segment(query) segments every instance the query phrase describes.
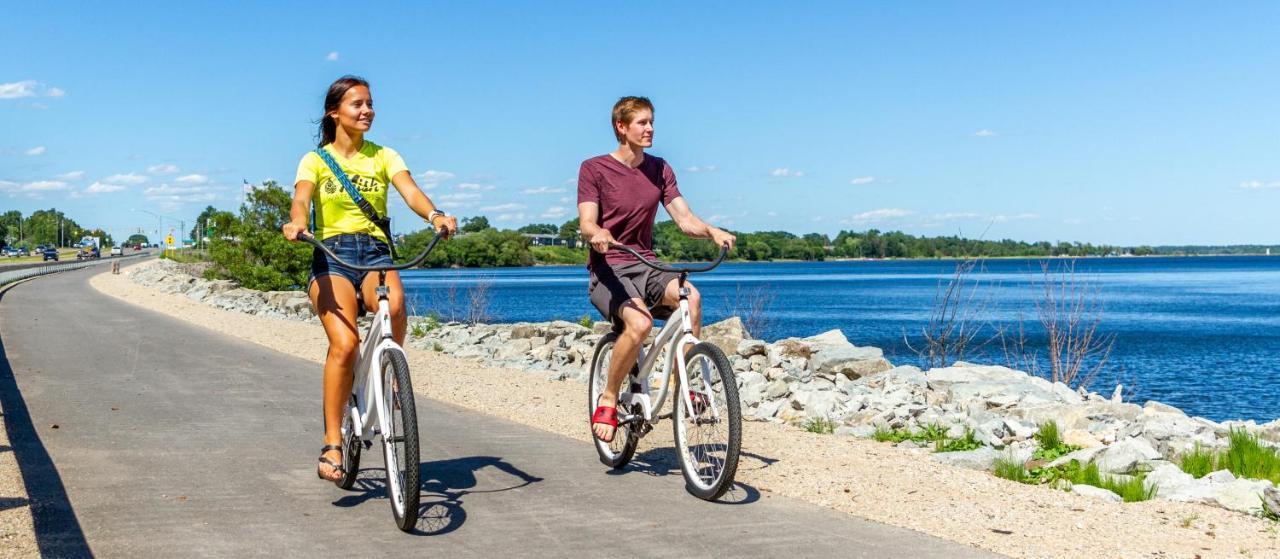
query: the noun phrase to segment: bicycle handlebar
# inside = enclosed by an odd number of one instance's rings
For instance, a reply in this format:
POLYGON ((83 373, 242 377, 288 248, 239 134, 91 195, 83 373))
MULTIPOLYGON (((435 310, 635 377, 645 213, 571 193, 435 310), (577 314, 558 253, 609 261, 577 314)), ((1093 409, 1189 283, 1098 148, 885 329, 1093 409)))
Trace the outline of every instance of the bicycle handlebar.
POLYGON ((704 272, 709 271, 717 267, 724 259, 727 255, 729 248, 728 243, 723 244, 719 255, 716 260, 708 264, 701 266, 684 268, 668 267, 649 260, 638 252, 628 246, 616 243, 611 243, 611 248, 623 251, 629 253, 638 258, 640 262, 653 269, 658 271, 678 273, 704 272))
POLYGON ((300 232, 296 240, 311 244, 322 251, 335 261, 344 266, 357 271, 374 272, 380 272, 396 270, 403 270, 415 267, 423 261, 445 235, 437 229, 433 238, 424 251, 406 263, 386 266, 374 266, 358 265, 347 262, 340 258, 328 247, 315 238, 309 231, 300 232))

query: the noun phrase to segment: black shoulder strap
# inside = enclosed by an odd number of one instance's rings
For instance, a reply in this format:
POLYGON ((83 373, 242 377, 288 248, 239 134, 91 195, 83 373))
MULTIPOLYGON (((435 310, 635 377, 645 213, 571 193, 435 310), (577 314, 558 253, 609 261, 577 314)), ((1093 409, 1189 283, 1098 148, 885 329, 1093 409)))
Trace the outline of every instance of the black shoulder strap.
POLYGON ((322 148, 318 148, 314 151, 326 164, 356 205, 368 219, 384 233, 392 253, 393 258, 398 258, 394 245, 394 240, 391 235, 389 219, 379 216, 373 207, 355 188, 346 174, 341 168, 331 154, 322 148))

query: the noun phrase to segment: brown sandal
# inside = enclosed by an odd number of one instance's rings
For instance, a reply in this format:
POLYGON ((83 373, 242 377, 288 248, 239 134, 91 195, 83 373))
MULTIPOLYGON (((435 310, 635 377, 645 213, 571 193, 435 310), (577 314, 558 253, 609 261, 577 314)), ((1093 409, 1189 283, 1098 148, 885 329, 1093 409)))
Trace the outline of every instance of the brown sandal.
MULTIPOLYGON (((346 475, 345 469, 340 463, 336 463, 323 455, 330 450, 336 450, 342 453, 344 448, 340 445, 324 445, 321 450, 321 454, 319 458, 320 463, 330 466, 339 478, 346 475)), ((317 475, 320 479, 331 482, 336 480, 327 478, 320 472, 318 466, 317 475)))

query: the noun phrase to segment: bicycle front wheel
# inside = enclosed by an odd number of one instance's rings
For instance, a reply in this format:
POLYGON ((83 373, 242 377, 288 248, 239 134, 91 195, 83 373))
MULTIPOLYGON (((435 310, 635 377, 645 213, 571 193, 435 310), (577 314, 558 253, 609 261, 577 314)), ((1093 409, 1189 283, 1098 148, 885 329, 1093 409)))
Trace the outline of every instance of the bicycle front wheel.
POLYGON ((736 382, 727 358, 719 348, 708 342, 703 342, 694 346, 686 358, 687 376, 682 387, 688 394, 674 393, 674 434, 681 467, 688 491, 701 499, 712 500, 719 498, 732 486, 739 458, 741 439, 741 415, 736 382))
POLYGON ((381 374, 383 408, 387 416, 381 419, 388 496, 397 526, 404 531, 410 531, 417 523, 420 492, 419 479, 419 442, 416 410, 407 361, 403 353, 396 350, 389 350, 382 353, 381 374))

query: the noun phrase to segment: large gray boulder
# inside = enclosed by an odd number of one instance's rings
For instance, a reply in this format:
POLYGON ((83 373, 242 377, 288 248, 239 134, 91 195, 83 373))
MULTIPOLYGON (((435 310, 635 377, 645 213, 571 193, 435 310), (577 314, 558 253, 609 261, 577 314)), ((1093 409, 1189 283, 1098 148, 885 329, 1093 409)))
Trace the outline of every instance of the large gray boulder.
POLYGON ((933 459, 942 463, 963 468, 986 471, 992 469, 996 460, 1002 456, 1001 452, 985 446, 971 451, 950 452, 936 453, 932 454, 933 459))
POLYGON ((1114 492, 1097 487, 1087 485, 1077 484, 1071 487, 1072 494, 1073 493, 1116 503, 1122 502, 1122 498, 1114 492))
POLYGON ((737 354, 737 349, 740 342, 751 337, 739 317, 734 316, 719 322, 703 327, 701 331, 701 338, 712 343, 718 347, 727 355, 737 354))
POLYGON ((1101 473, 1126 474, 1132 472, 1140 463, 1161 459, 1161 454, 1157 451, 1145 440, 1137 437, 1117 441, 1100 452, 1095 462, 1101 473))

